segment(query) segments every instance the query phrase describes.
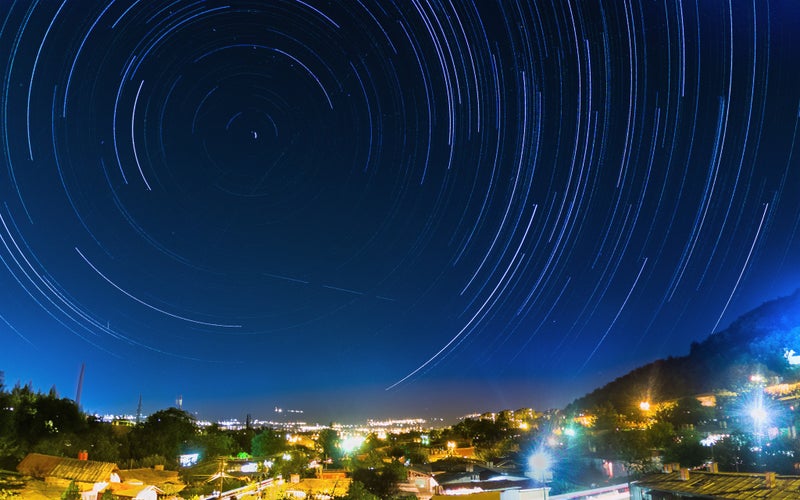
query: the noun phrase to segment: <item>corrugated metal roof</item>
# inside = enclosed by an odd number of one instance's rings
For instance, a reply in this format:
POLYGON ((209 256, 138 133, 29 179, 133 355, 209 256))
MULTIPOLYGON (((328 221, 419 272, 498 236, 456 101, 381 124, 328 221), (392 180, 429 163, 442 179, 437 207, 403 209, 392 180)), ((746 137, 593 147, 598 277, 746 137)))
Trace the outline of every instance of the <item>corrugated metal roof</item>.
POLYGON ((632 483, 632 487, 665 492, 673 492, 718 499, 742 500, 747 499, 787 500, 800 498, 800 476, 775 476, 774 488, 767 488, 766 474, 744 473, 714 473, 702 471, 689 471, 689 480, 681 480, 679 472, 661 473, 652 474, 632 483))
POLYGON ((52 477, 90 483, 108 481, 112 473, 118 470, 117 465, 112 463, 83 460, 31 453, 23 459, 17 467, 18 471, 24 474, 39 478, 52 477))
POLYGON ((50 474, 53 469, 62 459, 62 457, 53 456, 36 453, 29 453, 17 466, 17 470, 22 474, 42 479, 50 474))

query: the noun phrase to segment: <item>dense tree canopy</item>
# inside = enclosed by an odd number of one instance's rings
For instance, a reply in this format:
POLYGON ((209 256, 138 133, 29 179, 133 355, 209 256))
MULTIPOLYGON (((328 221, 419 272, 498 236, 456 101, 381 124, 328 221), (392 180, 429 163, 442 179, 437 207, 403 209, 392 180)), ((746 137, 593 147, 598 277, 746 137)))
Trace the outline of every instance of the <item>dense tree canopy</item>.
POLYGON ((268 428, 266 428, 252 438, 251 447, 253 456, 260 457, 266 457, 283 452, 287 447, 286 440, 281 432, 268 428))

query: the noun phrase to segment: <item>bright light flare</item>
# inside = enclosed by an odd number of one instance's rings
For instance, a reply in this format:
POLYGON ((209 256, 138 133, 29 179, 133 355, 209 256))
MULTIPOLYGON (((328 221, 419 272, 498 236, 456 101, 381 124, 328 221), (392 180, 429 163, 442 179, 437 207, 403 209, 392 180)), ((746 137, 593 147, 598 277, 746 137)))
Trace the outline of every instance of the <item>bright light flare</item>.
POLYGON ((357 450, 361 447, 365 440, 364 436, 348 436, 341 440, 340 447, 344 453, 349 454, 357 450))
POLYGON ((553 462, 551 454, 543 450, 537 450, 528 458, 528 468, 533 478, 544 482, 548 477, 550 475, 553 462))
POLYGON ((769 415, 766 409, 760 404, 756 404, 750 408, 748 412, 752 419, 755 425, 759 427, 763 426, 767 421, 769 415))

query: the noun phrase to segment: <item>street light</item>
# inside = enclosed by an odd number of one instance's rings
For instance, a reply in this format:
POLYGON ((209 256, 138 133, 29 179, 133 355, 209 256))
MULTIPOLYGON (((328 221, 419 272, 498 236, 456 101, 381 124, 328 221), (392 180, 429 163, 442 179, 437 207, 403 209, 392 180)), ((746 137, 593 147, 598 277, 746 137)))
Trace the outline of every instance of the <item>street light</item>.
POLYGON ((754 426, 757 431, 767 422, 768 416, 768 412, 759 401, 751 407, 749 411, 750 416, 753 420, 754 426))
POLYGON ((759 392, 754 400, 748 408, 747 412, 753 422, 754 434, 756 440, 759 465, 762 459, 762 450, 764 430, 768 425, 770 417, 770 413, 764 403, 763 393, 759 392))
POLYGON ((546 481, 550 478, 553 461, 552 455, 543 449, 538 449, 528 459, 528 468, 530 476, 534 479, 539 481, 544 484, 544 493, 546 499, 547 497, 547 488, 546 481))

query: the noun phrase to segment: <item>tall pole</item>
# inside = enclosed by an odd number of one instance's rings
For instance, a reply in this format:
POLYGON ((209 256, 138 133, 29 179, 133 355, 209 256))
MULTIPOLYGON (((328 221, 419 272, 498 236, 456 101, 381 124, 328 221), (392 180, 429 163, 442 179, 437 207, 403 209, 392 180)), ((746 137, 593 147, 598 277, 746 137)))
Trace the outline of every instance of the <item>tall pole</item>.
POLYGON ((75 402, 80 410, 80 404, 82 389, 83 382, 85 370, 85 363, 82 363, 77 386, 76 397, 75 402))

